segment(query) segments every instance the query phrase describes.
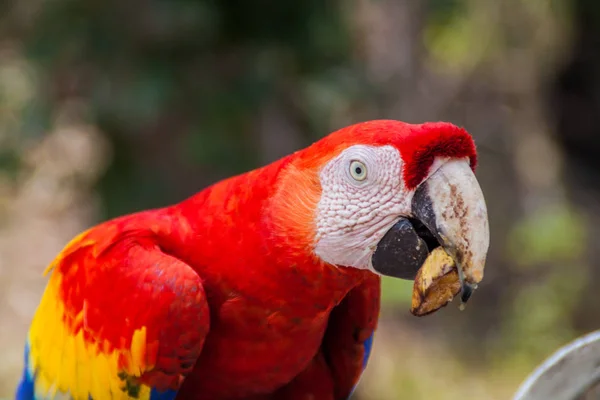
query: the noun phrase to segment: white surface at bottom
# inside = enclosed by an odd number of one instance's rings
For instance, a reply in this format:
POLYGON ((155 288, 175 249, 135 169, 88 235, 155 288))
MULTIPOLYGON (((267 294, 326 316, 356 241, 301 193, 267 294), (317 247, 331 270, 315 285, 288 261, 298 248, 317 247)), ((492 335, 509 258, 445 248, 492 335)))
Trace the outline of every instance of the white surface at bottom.
POLYGON ((577 339, 561 348, 541 364, 523 383, 512 400, 574 400, 580 395, 592 384, 600 378, 600 331, 596 331, 577 339))

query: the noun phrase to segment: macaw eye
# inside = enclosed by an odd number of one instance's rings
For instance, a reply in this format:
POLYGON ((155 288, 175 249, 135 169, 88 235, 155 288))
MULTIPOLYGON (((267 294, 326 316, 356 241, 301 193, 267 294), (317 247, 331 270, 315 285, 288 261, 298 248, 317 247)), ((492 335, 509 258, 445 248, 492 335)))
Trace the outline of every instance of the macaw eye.
POLYGON ((367 177, 367 169, 365 164, 359 161, 355 160, 350 163, 350 174, 354 179, 358 181, 362 181, 366 179, 367 177))

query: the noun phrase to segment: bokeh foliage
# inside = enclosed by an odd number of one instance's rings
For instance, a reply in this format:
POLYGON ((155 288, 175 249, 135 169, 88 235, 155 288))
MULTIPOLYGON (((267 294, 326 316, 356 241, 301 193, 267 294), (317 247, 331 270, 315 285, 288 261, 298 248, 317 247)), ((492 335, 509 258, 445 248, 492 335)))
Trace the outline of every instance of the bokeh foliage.
POLYGON ((303 143, 326 131, 327 108, 334 104, 322 104, 323 92, 336 91, 338 96, 347 94, 344 70, 349 68, 350 39, 339 2, 306 1, 299 3, 263 1, 259 2, 191 0, 99 1, 58 0, 40 3, 24 37, 23 44, 26 56, 35 65, 40 85, 33 114, 22 119, 40 121, 38 128, 24 127, 24 133, 39 133, 49 128, 52 116, 65 101, 79 100, 81 117, 98 126, 110 139, 115 159, 99 184, 107 217, 176 200, 216 179, 257 166, 261 162, 255 125, 266 103, 272 101, 281 102, 305 124, 303 143), (173 183, 156 165, 168 160, 187 165, 199 172, 197 181, 173 183), (311 108, 319 112, 305 112, 311 108))

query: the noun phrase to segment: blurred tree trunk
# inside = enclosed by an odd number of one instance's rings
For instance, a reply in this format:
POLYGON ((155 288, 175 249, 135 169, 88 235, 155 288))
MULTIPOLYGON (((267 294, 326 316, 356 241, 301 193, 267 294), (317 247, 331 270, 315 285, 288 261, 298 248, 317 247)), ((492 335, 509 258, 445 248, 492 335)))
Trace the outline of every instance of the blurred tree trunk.
MULTIPOLYGON (((565 180, 571 198, 584 209, 589 217, 589 230, 587 240, 591 244, 595 243, 594 238, 600 237, 600 58, 600 3, 592 0, 575 0, 573 11, 573 35, 575 40, 567 61, 554 77, 554 81, 549 94, 549 109, 556 124, 554 135, 565 151, 565 180)), ((600 282, 600 246, 591 245, 588 253, 592 268, 587 291, 582 298, 575 317, 577 326, 581 330, 588 331, 600 328, 600 312, 597 287, 600 282)))

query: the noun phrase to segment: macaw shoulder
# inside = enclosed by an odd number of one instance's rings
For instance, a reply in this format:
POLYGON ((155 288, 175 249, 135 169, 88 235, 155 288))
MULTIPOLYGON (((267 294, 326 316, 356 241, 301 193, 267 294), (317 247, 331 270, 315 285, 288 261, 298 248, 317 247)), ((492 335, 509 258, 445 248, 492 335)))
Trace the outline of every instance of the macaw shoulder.
MULTIPOLYGON (((128 240, 132 242, 145 240, 158 242, 160 236, 165 236, 165 226, 174 225, 165 214, 153 210, 122 216, 99 224, 80 233, 71 240, 67 244, 48 267, 45 273, 52 271, 55 268, 65 264, 69 261, 73 261, 73 257, 82 256, 85 252, 85 256, 97 259, 104 253, 116 244, 128 240)), ((126 251, 123 247, 120 251, 126 251)))

